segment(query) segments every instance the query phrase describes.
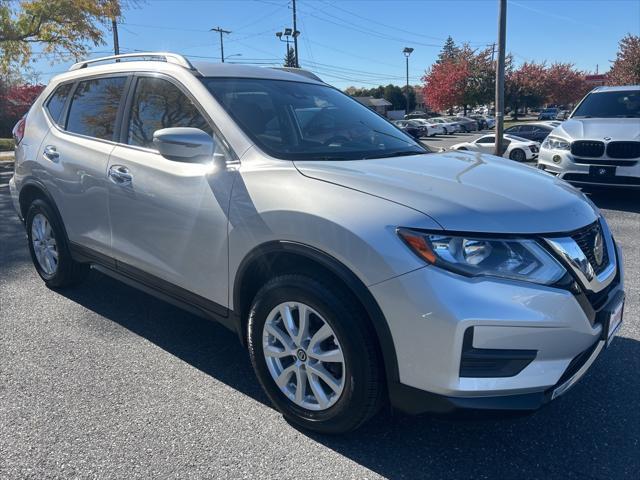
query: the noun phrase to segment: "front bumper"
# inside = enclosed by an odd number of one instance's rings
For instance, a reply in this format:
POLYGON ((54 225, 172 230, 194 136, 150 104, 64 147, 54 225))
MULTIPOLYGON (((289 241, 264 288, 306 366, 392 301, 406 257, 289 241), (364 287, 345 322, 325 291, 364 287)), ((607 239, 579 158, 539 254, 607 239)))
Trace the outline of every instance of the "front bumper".
POLYGON ((601 318, 608 307, 623 290, 623 274, 621 267, 616 282, 607 292, 608 298, 595 314, 584 307, 584 301, 569 290, 497 279, 466 278, 434 267, 426 267, 369 287, 386 316, 395 346, 399 369, 399 382, 391 382, 388 388, 393 406, 410 413, 429 411, 443 412, 458 408, 500 409, 535 409, 552 399, 555 392, 571 380, 569 388, 585 373, 601 352, 604 327, 601 318), (473 347, 478 349, 535 350, 535 358, 514 376, 461 376, 461 359, 465 332, 470 326, 474 329, 473 347))
POLYGON ((593 185, 611 187, 640 188, 640 159, 634 160, 621 160, 604 158, 598 159, 588 159, 582 160, 573 156, 568 150, 557 150, 541 149, 538 159, 538 168, 576 185, 585 186, 593 185), (606 167, 601 173, 599 167, 606 167), (614 165, 620 162, 624 165, 614 165))

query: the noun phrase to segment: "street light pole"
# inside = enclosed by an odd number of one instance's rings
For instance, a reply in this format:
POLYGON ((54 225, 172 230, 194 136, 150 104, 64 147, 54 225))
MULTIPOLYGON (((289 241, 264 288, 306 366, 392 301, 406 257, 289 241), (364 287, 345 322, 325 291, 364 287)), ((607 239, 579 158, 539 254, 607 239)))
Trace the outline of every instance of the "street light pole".
POLYGON ((284 31, 276 32, 276 37, 281 41, 286 43, 286 52, 285 59, 289 59, 289 45, 290 37, 292 36, 294 40, 294 56, 295 56, 293 65, 284 65, 290 67, 299 68, 299 65, 297 57, 297 37, 299 36, 300 32, 294 29, 289 28, 285 28, 284 31), (285 40, 281 39, 284 35, 285 40))
POLYGON ((409 58, 410 54, 415 50, 409 47, 404 47, 403 53, 406 59, 406 96, 405 111, 405 115, 409 114, 408 113, 409 107, 409 58))
POLYGON ((496 70, 495 112, 496 120, 495 145, 495 156, 501 156, 503 152, 504 113, 504 86, 505 64, 506 21, 507 5, 507 0, 499 0, 498 44, 498 54, 496 70))
MULTIPOLYGON (((294 41, 295 63, 295 68, 300 68, 299 64, 298 55, 298 43, 297 38, 299 34, 297 27, 296 4, 296 0, 292 0, 293 20, 293 27, 294 35, 293 33, 294 41)), ((288 55, 288 50, 287 53, 288 55)))

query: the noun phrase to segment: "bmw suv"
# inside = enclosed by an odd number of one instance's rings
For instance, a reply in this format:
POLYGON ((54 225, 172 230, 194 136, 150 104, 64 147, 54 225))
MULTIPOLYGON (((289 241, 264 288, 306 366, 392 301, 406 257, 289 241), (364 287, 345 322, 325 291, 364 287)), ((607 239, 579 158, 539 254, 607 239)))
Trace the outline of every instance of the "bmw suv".
POLYGON ((598 87, 591 91, 578 105, 572 113, 570 119, 557 126, 542 143, 537 167, 579 186, 600 185, 598 186, 640 188, 640 86, 622 86, 620 87, 598 87))
POLYGON ((257 378, 273 403, 294 424, 320 432, 337 433, 356 429, 387 403, 408 413, 445 412, 460 408, 533 410, 564 393, 578 381, 609 343, 621 324, 624 301, 622 254, 598 209, 575 188, 538 170, 478 152, 431 153, 385 119, 306 72, 224 64, 194 64, 174 53, 147 53, 84 61, 53 79, 16 129, 16 170, 9 183, 15 208, 24 223, 34 267, 49 288, 62 289, 82 280, 90 267, 231 328, 248 350, 257 378))

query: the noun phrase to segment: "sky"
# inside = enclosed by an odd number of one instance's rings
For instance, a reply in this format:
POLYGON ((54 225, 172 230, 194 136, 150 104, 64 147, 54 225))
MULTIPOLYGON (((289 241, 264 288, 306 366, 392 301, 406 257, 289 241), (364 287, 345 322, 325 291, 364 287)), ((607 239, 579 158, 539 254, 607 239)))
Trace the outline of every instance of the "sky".
MULTIPOLYGON (((427 68, 434 62, 446 37, 451 35, 457 43, 469 42, 473 48, 486 48, 497 40, 498 0, 297 0, 299 62, 302 67, 314 71, 327 82, 339 88, 351 86, 368 87, 391 83, 405 84, 405 60, 402 51, 405 46, 414 48, 410 61, 410 83, 417 84, 427 68)), ((220 61, 219 34, 209 30, 217 26, 232 32, 224 37, 225 61, 266 65, 282 64, 287 44, 278 40, 274 33, 292 25, 291 0, 139 0, 140 6, 125 11, 119 30, 121 53, 140 51, 171 51, 183 54, 194 60, 220 61)), ((508 0, 506 50, 512 53, 517 64, 527 61, 570 62, 586 72, 606 71, 615 57, 619 40, 627 33, 640 34, 640 0, 508 0)), ((50 63, 49 57, 37 55, 33 69, 40 73, 39 80, 46 83, 54 74, 66 70, 71 62, 50 63)), ((113 48, 111 32, 106 31, 106 45, 93 48, 92 57, 109 55, 113 48)))

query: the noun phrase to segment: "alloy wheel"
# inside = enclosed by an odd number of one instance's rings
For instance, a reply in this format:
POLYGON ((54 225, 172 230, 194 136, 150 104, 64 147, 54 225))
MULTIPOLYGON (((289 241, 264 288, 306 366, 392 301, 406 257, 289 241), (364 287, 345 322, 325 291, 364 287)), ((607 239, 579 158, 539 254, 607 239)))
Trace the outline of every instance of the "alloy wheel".
POLYGON ((54 275, 58 267, 58 248, 51 225, 45 215, 39 213, 34 216, 31 226, 32 247, 39 265, 43 272, 47 275, 54 275))
POLYGON ((343 352, 335 332, 324 318, 316 311, 309 306, 299 302, 285 302, 275 307, 269 314, 263 328, 262 343, 264 357, 271 376, 282 393, 298 406, 310 410, 319 411, 328 409, 338 401, 344 389, 345 381, 345 364, 343 352))

